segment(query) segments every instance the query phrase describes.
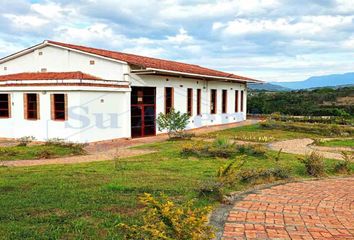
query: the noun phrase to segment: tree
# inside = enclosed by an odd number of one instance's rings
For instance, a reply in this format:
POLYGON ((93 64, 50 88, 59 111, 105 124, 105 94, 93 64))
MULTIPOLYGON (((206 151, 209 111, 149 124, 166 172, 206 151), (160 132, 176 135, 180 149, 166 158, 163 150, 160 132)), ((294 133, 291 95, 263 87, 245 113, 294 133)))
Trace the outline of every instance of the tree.
POLYGON ((175 109, 172 108, 169 113, 166 114, 160 113, 157 119, 157 122, 159 131, 161 131, 166 129, 170 138, 176 137, 180 137, 182 133, 185 129, 189 121, 190 116, 189 115, 185 113, 183 114, 179 111, 176 112, 175 109))

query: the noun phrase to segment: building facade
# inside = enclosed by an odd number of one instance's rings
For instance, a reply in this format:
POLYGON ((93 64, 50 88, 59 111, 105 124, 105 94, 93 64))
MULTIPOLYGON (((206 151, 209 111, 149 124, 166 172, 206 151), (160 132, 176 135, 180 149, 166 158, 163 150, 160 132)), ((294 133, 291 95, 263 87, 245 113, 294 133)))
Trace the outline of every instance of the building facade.
POLYGON ((159 113, 166 113, 172 108, 191 115, 187 129, 242 121, 246 119, 247 82, 258 82, 256 80, 193 65, 171 61, 145 57, 117 52, 49 41, 45 42, 11 55, 0 60, 0 138, 19 138, 25 136, 33 136, 38 140, 45 140, 53 138, 60 138, 76 142, 92 142, 112 139, 150 136, 161 133, 156 125, 156 119, 159 113))

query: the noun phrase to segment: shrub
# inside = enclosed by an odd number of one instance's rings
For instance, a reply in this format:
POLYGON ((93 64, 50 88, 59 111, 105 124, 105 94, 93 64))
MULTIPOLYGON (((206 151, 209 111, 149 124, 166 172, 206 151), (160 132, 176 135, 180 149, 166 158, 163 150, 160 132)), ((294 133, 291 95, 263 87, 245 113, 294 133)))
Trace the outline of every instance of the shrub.
POLYGON ((275 140, 275 138, 270 136, 258 136, 260 137, 254 136, 244 136, 240 135, 242 136, 234 136, 234 139, 237 140, 247 141, 258 142, 270 142, 275 140))
POLYGON ((50 146, 54 146, 65 147, 70 149, 73 155, 82 155, 86 153, 85 149, 86 144, 76 143, 70 142, 63 139, 57 138, 51 138, 53 139, 48 139, 45 143, 45 145, 50 146))
POLYGON ((265 156, 267 149, 262 145, 258 144, 256 145, 242 145, 238 146, 238 149, 239 153, 254 156, 265 156))
POLYGON ((214 180, 210 180, 203 182, 199 190, 199 195, 205 197, 210 197, 216 200, 221 201, 223 200, 224 190, 224 188, 233 185, 236 181, 238 177, 240 170, 244 164, 245 162, 243 158, 239 159, 241 160, 234 160, 224 166, 219 168, 217 172, 216 177, 214 180))
POLYGON ((31 142, 35 140, 35 137, 31 136, 25 136, 18 139, 19 144, 17 145, 19 146, 26 146, 31 143, 31 142))
POLYGON ((181 154, 187 156, 195 156, 200 158, 205 157, 212 157, 229 158, 236 154, 237 150, 234 144, 229 141, 228 139, 218 138, 213 143, 197 142, 190 142, 186 144, 182 147, 181 154))
POLYGON ((259 170, 254 169, 246 170, 241 172, 240 175, 240 180, 243 182, 254 182, 260 180, 269 180, 267 181, 275 180, 286 179, 290 178, 290 173, 289 169, 282 167, 274 167, 276 168, 262 169, 257 169, 259 170))
POLYGON ((5 148, 1 147, 0 148, 0 159, 6 159, 6 158, 15 156, 20 153, 19 152, 19 151, 12 148, 11 149, 4 147, 5 148))
POLYGON ((45 149, 44 149, 40 151, 36 154, 37 158, 42 159, 49 159, 56 155, 53 151, 45 149))
POLYGON ((351 171, 350 165, 353 160, 353 154, 351 153, 346 152, 342 152, 343 160, 344 161, 339 161, 335 164, 334 169, 335 172, 338 173, 345 174, 349 174, 351 171))
POLYGON ((323 157, 318 153, 314 151, 309 155, 305 156, 305 158, 301 161, 305 164, 306 172, 311 176, 316 177, 323 176, 325 172, 324 165, 323 157))
POLYGON ((146 207, 142 214, 143 216, 143 225, 134 225, 130 226, 125 224, 119 224, 118 227, 120 231, 124 234, 125 239, 133 240, 152 239, 161 239, 196 240, 209 240, 215 237, 212 227, 207 225, 208 220, 207 216, 211 209, 210 207, 200 208, 193 208, 193 202, 190 201, 183 205, 179 206, 165 196, 161 196, 160 199, 156 199, 149 194, 145 193, 143 197, 140 198, 140 202, 146 207))
POLYGON ((175 109, 172 108, 170 112, 166 114, 160 113, 157 119, 158 129, 161 131, 165 129, 166 129, 168 134, 169 138, 181 138, 181 136, 183 136, 182 132, 184 131, 189 121, 190 116, 186 113, 183 113, 183 114, 179 111, 176 112, 175 109))

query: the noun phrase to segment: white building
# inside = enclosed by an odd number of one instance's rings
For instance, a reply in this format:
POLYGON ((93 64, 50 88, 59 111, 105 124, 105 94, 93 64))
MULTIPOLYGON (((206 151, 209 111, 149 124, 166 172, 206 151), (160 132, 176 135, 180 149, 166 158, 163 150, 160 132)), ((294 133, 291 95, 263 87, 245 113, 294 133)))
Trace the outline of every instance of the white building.
POLYGON ((0 138, 19 138, 25 136, 33 136, 38 140, 44 140, 52 138, 60 138, 78 142, 90 142, 120 138, 140 137, 154 135, 160 133, 155 122, 157 115, 161 112, 167 112, 172 107, 181 112, 188 112, 191 116, 188 129, 212 125, 225 124, 246 120, 246 82, 258 82, 256 80, 210 69, 194 65, 80 46, 50 41, 45 42, 0 59, 0 138))

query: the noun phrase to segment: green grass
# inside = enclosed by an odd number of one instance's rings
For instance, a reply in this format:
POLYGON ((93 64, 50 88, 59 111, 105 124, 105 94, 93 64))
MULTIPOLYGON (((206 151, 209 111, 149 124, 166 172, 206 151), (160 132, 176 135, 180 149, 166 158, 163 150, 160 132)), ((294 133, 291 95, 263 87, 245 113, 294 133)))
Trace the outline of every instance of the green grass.
MULTIPOLYGON (((294 132, 281 130, 276 129, 272 130, 262 128, 259 124, 254 124, 256 125, 243 126, 243 127, 227 129, 221 131, 209 133, 202 136, 205 137, 209 138, 222 137, 228 137, 232 138, 234 137, 242 139, 243 137, 250 138, 248 137, 260 138, 265 137, 272 138, 275 140, 284 140, 298 138, 312 138, 321 137, 318 135, 298 132, 294 132)), ((256 141, 258 140, 254 140, 252 141, 256 141)))
MULTIPOLYGON (((185 141, 166 141, 166 142, 150 144, 143 147, 158 150, 157 153, 111 161, 88 163, 83 164, 43 166, 22 168, 0 168, 0 239, 122 239, 115 227, 119 223, 138 223, 141 217, 139 211, 141 207, 136 198, 145 192, 157 195, 162 192, 179 202, 195 198, 197 206, 216 205, 216 201, 198 196, 198 188, 203 181, 214 177, 218 169, 231 160, 214 159, 210 158, 202 159, 182 157, 179 152, 185 141)), ((289 154, 281 154, 280 162, 276 163, 273 159, 277 153, 269 150, 266 157, 248 157, 243 169, 266 168, 282 165, 289 167, 294 178, 307 178, 303 164, 298 161, 297 156, 289 154)), ((333 175, 334 160, 326 160, 326 170, 328 175, 333 175)), ((226 190, 231 191, 246 189, 250 186, 244 183, 232 187, 226 190)), ((257 127, 247 127, 255 132, 257 127)), ((283 137, 291 134, 282 133, 283 137)), ((246 131, 244 127, 242 131, 246 131)))
POLYGON ((31 146, 20 146, 4 147, 0 147, 0 161, 19 160, 28 160, 46 158, 50 158, 61 157, 65 156, 78 155, 77 150, 79 149, 75 148, 66 146, 56 145, 33 145, 31 146))
POLYGON ((352 139, 338 139, 326 141, 325 140, 324 142, 317 144, 321 146, 336 147, 350 147, 354 148, 354 138, 352 139))

